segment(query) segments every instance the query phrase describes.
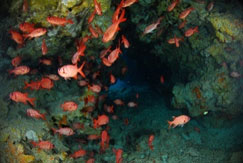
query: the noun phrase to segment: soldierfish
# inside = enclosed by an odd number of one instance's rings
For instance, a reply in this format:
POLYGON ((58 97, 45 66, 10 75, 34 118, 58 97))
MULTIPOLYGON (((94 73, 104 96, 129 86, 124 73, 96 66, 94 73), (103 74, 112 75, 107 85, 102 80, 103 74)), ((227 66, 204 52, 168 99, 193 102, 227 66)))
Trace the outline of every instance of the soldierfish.
POLYGON ((185 115, 182 115, 177 117, 173 116, 173 121, 168 121, 169 127, 169 129, 172 125, 174 129, 176 126, 182 126, 183 128, 183 125, 190 121, 190 117, 189 117, 185 115))
POLYGON ((64 102, 61 106, 61 107, 63 110, 64 111, 73 111, 77 110, 78 106, 75 102, 71 101, 68 101, 64 102))
POLYGON ((71 19, 62 18, 54 16, 50 16, 52 17, 47 17, 47 19, 46 19, 50 24, 55 25, 59 25, 63 26, 67 24, 67 23, 71 24, 75 24, 74 23, 71 19))
POLYGON ((136 2, 138 2, 138 0, 125 0, 122 6, 123 8, 128 7, 135 3, 136 2))
POLYGON ((66 80, 67 79, 71 78, 71 77, 75 79, 77 79, 78 72, 84 79, 86 77, 83 71, 82 71, 85 64, 85 62, 83 62, 81 66, 80 67, 79 69, 77 66, 78 65, 68 65, 62 66, 62 67, 58 69, 58 74, 66 80))
POLYGON ((77 158, 82 157, 86 155, 86 151, 82 149, 81 149, 77 151, 75 151, 72 155, 71 153, 70 157, 75 158, 77 158))
POLYGON ((26 22, 22 23, 19 25, 19 29, 23 32, 26 33, 30 33, 36 28, 34 26, 36 25, 26 22))
POLYGON ((27 109, 27 115, 34 118, 39 119, 47 120, 46 119, 45 114, 41 114, 38 110, 36 110, 29 108, 31 109, 27 109))
POLYGON ((93 127, 96 128, 106 124, 109 122, 109 117, 104 114, 99 116, 98 117, 97 119, 93 119, 93 127))
POLYGON ((28 93, 24 93, 16 91, 11 93, 10 92, 9 98, 10 96, 10 99, 16 102, 20 102, 26 104, 27 104, 28 101, 32 106, 36 105, 34 104, 35 98, 30 98, 28 97, 28 93))
POLYGON ((18 44, 22 45, 24 42, 23 36, 18 32, 13 30, 10 30, 9 33, 11 34, 11 38, 18 44))
POLYGON ((179 16, 180 19, 185 19, 191 12, 192 11, 195 9, 192 7, 188 7, 190 8, 185 9, 179 16))
POLYGON ((21 62, 22 58, 20 56, 16 56, 16 57, 12 59, 11 64, 15 67, 17 67, 21 62))
POLYGON ((42 50, 42 54, 45 55, 46 55, 48 51, 47 46, 44 38, 42 41, 42 48, 41 46, 42 50))
POLYGON ((106 130, 103 130, 101 134, 101 144, 100 142, 101 147, 101 151, 105 151, 106 147, 107 149, 109 145, 109 139, 110 139, 108 134, 106 130))
POLYGON ((119 24, 122 22, 126 21, 126 18, 124 18, 125 14, 125 10, 122 10, 121 16, 120 16, 118 20, 111 25, 105 32, 103 36, 102 40, 104 43, 108 42, 113 39, 114 39, 115 32, 116 33, 119 29, 119 24))
POLYGON ((154 139, 154 135, 150 135, 148 141, 148 145, 151 150, 153 150, 153 146, 152 143, 154 139))
POLYGON ((40 82, 38 81, 32 81, 29 83, 25 82, 24 81, 25 85, 24 89, 30 88, 32 90, 39 90, 40 88, 40 82))
POLYGON ((34 38, 39 37, 46 34, 47 30, 44 28, 36 28, 36 29, 31 32, 32 33, 26 34, 23 35, 25 39, 27 38, 31 39, 34 38))
POLYGON ((33 142, 32 140, 31 144, 35 147, 38 147, 40 149, 50 150, 54 148, 54 145, 49 141, 45 141, 33 142))
POLYGON ((19 67, 15 67, 12 71, 11 69, 9 72, 11 75, 12 73, 16 75, 24 75, 28 73, 29 73, 30 69, 28 66, 17 66, 19 67))
POLYGON ((41 88, 50 90, 54 85, 53 81, 51 79, 47 78, 45 78, 43 77, 40 82, 40 84, 41 88))
POLYGON ((52 129, 55 135, 56 132, 57 133, 61 135, 69 136, 74 135, 74 132, 71 128, 67 127, 64 127, 62 128, 57 129, 53 128, 52 129))
POLYGON ((168 6, 167 11, 170 12, 176 7, 176 5, 181 1, 179 0, 175 0, 168 6))
POLYGON ((122 156, 123 150, 121 149, 116 149, 112 151, 116 152, 115 153, 116 157, 116 163, 122 163, 122 156))
POLYGON ((98 0, 93 0, 95 8, 95 10, 98 15, 102 15, 102 10, 101 6, 99 2, 96 1, 98 0))
POLYGON ((127 39, 123 34, 122 37, 122 43, 123 43, 125 48, 129 48, 130 45, 128 40, 127 39))
POLYGON ((159 19, 154 23, 148 26, 144 29, 143 35, 150 33, 155 30, 160 23, 161 21, 164 17, 159 17, 161 18, 157 18, 159 19))
POLYGON ((185 36, 188 37, 192 36, 194 33, 199 32, 198 27, 199 26, 197 26, 193 28, 189 28, 185 33, 185 36))

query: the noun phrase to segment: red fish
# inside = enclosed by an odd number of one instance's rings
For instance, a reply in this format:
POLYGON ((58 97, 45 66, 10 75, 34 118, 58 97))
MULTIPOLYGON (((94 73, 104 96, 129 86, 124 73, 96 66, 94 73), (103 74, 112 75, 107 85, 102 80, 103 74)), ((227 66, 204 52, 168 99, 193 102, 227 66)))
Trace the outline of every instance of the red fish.
POLYGON ((26 38, 32 39, 33 38, 39 37, 45 35, 47 31, 45 28, 36 28, 36 29, 32 31, 32 32, 28 34, 26 34, 22 35, 26 38))
POLYGON ((82 40, 77 47, 77 52, 73 55, 72 60, 72 62, 73 64, 77 64, 80 59, 81 56, 85 56, 84 53, 84 52, 86 48, 86 46, 84 42, 82 40))
POLYGON ((184 27, 187 22, 185 19, 183 22, 182 21, 178 27, 180 29, 184 28, 184 27))
POLYGON ((20 30, 25 33, 30 33, 36 28, 34 26, 36 25, 26 22, 25 22, 21 24, 20 23, 19 28, 20 30))
POLYGON ((113 105, 109 106, 105 104, 104 105, 104 110, 109 113, 114 113, 114 106, 113 105))
POLYGON ((90 24, 93 20, 95 16, 96 12, 96 10, 94 10, 91 14, 89 18, 88 19, 88 24, 90 24))
POLYGON ((108 59, 104 57, 103 59, 102 57, 102 60, 103 64, 107 66, 108 67, 109 67, 113 64, 112 63, 108 61, 108 59))
POLYGON ((94 2, 95 10, 98 15, 102 15, 102 9, 100 3, 97 2, 97 0, 92 1, 94 2))
POLYGON ((150 135, 148 141, 148 145, 151 150, 153 150, 153 146, 152 143, 154 139, 154 135, 150 135))
POLYGON ((23 7, 22 8, 24 12, 27 12, 28 8, 28 4, 27 0, 24 0, 23 3, 23 7))
POLYGON ((126 21, 126 18, 124 18, 125 14, 125 10, 122 10, 121 16, 120 16, 118 20, 111 25, 105 32, 103 36, 102 40, 104 43, 108 42, 113 39, 114 39, 115 32, 116 33, 119 29, 119 24, 122 22, 126 21))
POLYGON ((20 56, 16 56, 16 57, 12 59, 11 64, 15 67, 17 67, 21 62, 22 58, 20 56))
POLYGON ((114 63, 118 58, 120 53, 121 55, 122 51, 120 49, 120 45, 118 45, 118 47, 111 52, 108 57, 109 64, 110 63, 114 63))
POLYGON ((56 132, 57 133, 61 135, 69 136, 74 135, 74 132, 71 128, 67 127, 63 127, 65 128, 61 128, 57 129, 53 128, 52 129, 55 135, 56 132))
POLYGON ((98 38, 99 34, 93 29, 92 25, 88 25, 90 26, 88 27, 90 32, 94 38, 98 38))
POLYGON ((168 121, 169 127, 169 129, 172 125, 174 129, 176 127, 178 126, 182 126, 183 128, 183 125, 190 121, 190 117, 189 117, 185 115, 182 115, 177 117, 173 116, 173 121, 168 121))
POLYGON ((38 147, 40 149, 50 150, 54 148, 54 146, 51 142, 47 141, 43 141, 35 142, 32 141, 31 143, 34 147, 38 147))
POLYGON ((116 163, 122 163, 122 156, 123 150, 121 149, 117 149, 112 151, 116 152, 115 153, 116 157, 116 163))
POLYGON ((28 87, 32 90, 39 90, 40 88, 40 82, 38 81, 31 81, 30 83, 24 82, 25 84, 24 90, 25 89, 29 88, 28 87))
POLYGON ((207 5, 207 10, 210 11, 212 10, 214 6, 214 2, 213 1, 211 2, 207 5))
POLYGON ((11 75, 12 73, 16 75, 24 75, 28 73, 29 73, 30 69, 28 66, 17 66, 19 67, 15 67, 12 71, 11 69, 9 72, 11 75))
POLYGON ((138 0, 125 0, 125 1, 122 6, 123 8, 128 7, 135 3, 136 2, 138 2, 138 0))
POLYGON ((45 55, 46 55, 48 51, 47 46, 44 38, 42 41, 42 48, 41 46, 42 50, 42 54, 45 55))
POLYGON ((110 139, 108 134, 106 130, 104 130, 103 132, 102 130, 101 137, 101 144, 100 142, 101 147, 101 151, 105 151, 105 149, 107 149, 109 145, 109 139, 110 139))
POLYGON ((90 159, 85 162, 87 163, 95 163, 95 159, 91 158, 90 159))
POLYGON ((137 107, 138 105, 138 104, 132 101, 130 102, 128 102, 127 106, 130 107, 137 107))
POLYGON ((39 62, 43 64, 48 66, 52 65, 52 60, 48 59, 40 59, 40 61, 39 62))
POLYGON ((74 24, 74 22, 70 19, 63 18, 52 16, 51 17, 47 17, 47 20, 50 24, 55 25, 59 25, 63 26, 69 23, 70 24, 74 24))
POLYGON ((58 81, 59 79, 59 77, 55 74, 48 74, 50 75, 45 75, 45 76, 54 81, 58 81))
POLYGON ((125 48, 129 48, 130 45, 129 42, 123 34, 122 36, 122 41, 124 45, 125 48))
POLYGON ((90 140, 96 140, 100 138, 100 135, 99 135, 91 134, 93 135, 89 135, 87 139, 90 140))
POLYGON ((160 79, 161 84, 164 84, 164 76, 162 75, 161 74, 160 79))
POLYGON ((110 83, 113 84, 116 82, 116 79, 114 75, 112 74, 110 74, 110 83))
POLYGON ((190 8, 185 9, 179 16, 180 19, 185 19, 191 12, 192 11, 195 9, 192 7, 188 7, 190 8))
POLYGON ((10 32, 11 36, 11 37, 17 44, 22 45, 24 42, 23 36, 18 32, 13 30, 8 31, 10 32))
POLYGON ((101 91, 101 87, 99 85, 93 84, 91 87, 89 84, 88 88, 93 91, 93 92, 98 93, 101 91))
POLYGON ((78 106, 79 105, 72 101, 67 101, 65 102, 61 105, 61 107, 63 110, 64 111, 73 111, 77 110, 78 106))
POLYGON ((88 82, 85 80, 80 80, 79 82, 78 80, 78 85, 82 87, 88 85, 88 82))
POLYGON ((157 18, 159 19, 154 23, 146 27, 143 33, 143 35, 150 33, 156 29, 160 23, 161 21, 164 17, 159 17, 161 18, 157 18))
POLYGON ((124 105, 124 103, 121 99, 117 99, 113 101, 115 104, 120 106, 124 105))
POLYGON ((119 4, 114 13, 112 17, 112 23, 116 23, 114 22, 118 21, 119 17, 120 9, 121 11, 124 1, 125 0, 121 0, 120 4, 119 4))
POLYGON ((54 85, 53 81, 51 79, 47 78, 42 78, 40 82, 40 84, 41 88, 50 90, 54 85))
POLYGON ((168 6, 167 11, 170 12, 176 7, 176 5, 181 1, 179 0, 175 0, 168 6))
POLYGON ((86 77, 82 70, 83 70, 83 68, 85 64, 85 62, 83 62, 81 66, 80 67, 79 69, 77 66, 78 65, 68 65, 62 66, 62 67, 58 69, 58 74, 66 80, 67 79, 71 78, 71 77, 75 79, 77 79, 78 72, 84 79, 86 77))
POLYGON ((11 100, 16 101, 14 102, 19 102, 23 103, 27 105, 27 101, 28 102, 33 106, 36 104, 34 104, 35 98, 30 98, 28 97, 28 93, 24 93, 16 91, 11 93, 10 92, 10 96, 9 94, 11 100))
POLYGON ((27 115, 34 118, 39 119, 47 120, 46 119, 45 114, 41 114, 39 111, 32 109, 27 109, 27 115))
POLYGON ((97 120, 95 119, 93 119, 93 127, 95 128, 99 127, 103 125, 105 125, 109 123, 109 117, 103 114, 103 115, 98 116, 97 120))
POLYGON ((168 41, 169 44, 175 44, 177 48, 178 46, 179 48, 179 41, 183 41, 184 40, 183 36, 182 38, 178 38, 175 36, 176 37, 172 38, 169 40, 168 41))
POLYGON ((70 155, 70 157, 75 158, 77 158, 82 157, 86 155, 86 151, 82 149, 79 150, 70 155))
POLYGON ((199 26, 197 26, 193 28, 189 28, 185 33, 185 36, 188 37, 192 36, 194 33, 199 32, 198 27, 199 26))

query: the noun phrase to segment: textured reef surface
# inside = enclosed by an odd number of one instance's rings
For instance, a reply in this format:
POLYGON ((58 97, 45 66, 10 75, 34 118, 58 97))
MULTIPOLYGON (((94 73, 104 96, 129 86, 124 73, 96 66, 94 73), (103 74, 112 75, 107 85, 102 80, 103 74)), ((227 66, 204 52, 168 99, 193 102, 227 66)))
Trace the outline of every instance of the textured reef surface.
POLYGON ((243 3, 239 0, 224 0, 220 1, 202 0, 2 0, 0 7, 0 128, 0 163, 73 163, 186 163, 239 163, 243 162, 243 11, 243 3))

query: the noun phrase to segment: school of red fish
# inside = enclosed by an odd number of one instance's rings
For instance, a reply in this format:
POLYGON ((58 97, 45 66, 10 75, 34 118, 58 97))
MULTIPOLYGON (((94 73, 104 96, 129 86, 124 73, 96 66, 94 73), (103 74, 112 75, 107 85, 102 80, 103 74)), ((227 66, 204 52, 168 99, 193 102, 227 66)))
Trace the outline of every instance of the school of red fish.
MULTIPOLYGON (((96 16, 102 16, 102 9, 100 4, 97 0, 93 0, 94 6, 94 10, 89 17, 87 21, 89 31, 91 35, 89 35, 76 42, 77 51, 73 56, 71 60, 72 64, 63 65, 60 56, 58 59, 60 65, 62 65, 56 72, 60 75, 52 74, 45 75, 41 80, 26 82, 23 89, 39 90, 42 89, 51 90, 54 86, 54 82, 59 80, 59 75, 66 80, 72 78, 78 80, 78 84, 82 87, 88 87, 88 89, 98 94, 103 90, 101 89, 107 90, 108 88, 99 84, 93 84, 86 78, 88 70, 84 71, 88 65, 87 61, 82 61, 81 66, 78 66, 82 57, 85 58, 86 42, 91 39, 96 39, 102 36, 102 42, 105 43, 115 39, 117 33, 120 29, 119 25, 127 20, 125 17, 125 9, 138 1, 139 0, 121 0, 114 13, 111 20, 112 24, 103 32, 99 26, 92 27, 91 23, 96 16), (81 78, 77 77, 80 73, 81 78)), ((22 34, 16 30, 10 30, 11 38, 17 43, 19 48, 23 47, 26 39, 31 39, 43 36, 48 32, 48 29, 40 27, 35 27, 35 24, 24 22, 19 25, 19 29, 22 33, 22 34)), ((100 52, 100 58, 103 64, 108 67, 112 66, 122 53, 121 48, 121 42, 124 46, 124 48, 129 48, 130 44, 126 36, 122 35, 115 49, 109 47, 100 52)), ((34 108, 27 109, 27 116, 37 119, 47 120, 46 114, 34 109, 36 98, 27 96, 29 94, 18 91, 16 91, 9 94, 10 99, 16 102, 20 102, 26 105, 29 104, 34 108)), ((119 118, 114 113, 115 106, 126 106, 130 108, 134 108, 138 107, 138 103, 135 101, 130 101, 126 103, 121 99, 115 99, 111 105, 104 104, 104 111, 112 115, 111 118, 115 120, 119 118)), ((21 56, 16 56, 11 62, 14 67, 12 70, 9 70, 9 74, 20 75, 24 75, 30 73, 37 73, 37 70, 31 70, 28 66, 20 65, 22 60, 21 56)), ((110 137, 107 129, 103 130, 100 135, 89 135, 87 139, 90 140, 100 139, 100 151, 103 152, 109 147, 109 143, 110 137)), ((79 129, 85 127, 80 124, 76 123, 73 128, 69 127, 51 128, 54 134, 69 136, 76 134, 73 129, 79 129)), ((46 18, 47 22, 54 26, 64 26, 67 24, 75 24, 71 19, 62 18, 54 16, 50 16, 46 18)), ((190 120, 190 116, 182 115, 177 117, 173 117, 173 121, 168 121, 169 127, 183 126, 185 124, 190 120)), ((108 124, 109 122, 109 116, 103 114, 93 119, 93 128, 99 128, 108 124)), ((34 147, 38 147, 39 149, 50 150, 56 147, 48 140, 40 140, 39 142, 30 142, 34 147)), ((73 101, 65 101, 60 106, 64 112, 72 112, 78 110, 78 104, 73 101)), ((160 24, 163 20, 165 16, 160 16, 156 21, 145 28, 142 34, 143 36, 153 32, 160 24)), ((184 28, 187 16, 196 9, 189 7, 179 14, 179 18, 184 21, 177 27, 180 29, 184 28)), ((177 37, 175 34, 174 37, 168 40, 168 44, 175 44, 176 47, 180 47, 180 42, 184 41, 184 37, 177 37)), ((75 159, 87 155, 87 150, 81 149, 69 155, 75 159)), ((199 32, 198 26, 188 29, 184 32, 185 37, 189 37, 199 32)), ((122 163, 122 149, 112 149, 116 157, 116 163, 122 163)), ((48 55, 48 47, 44 38, 43 40, 41 48, 43 56, 48 55)), ((168 13, 172 11, 175 7, 179 5, 180 0, 174 0, 167 8, 168 13)), ((151 134, 148 139, 148 145, 149 149, 154 150, 153 142, 155 138, 155 134, 151 134)), ((96 96, 90 95, 84 98, 85 106, 88 102, 95 103, 96 101, 96 96)), ((39 63, 48 66, 52 66, 52 59, 40 59, 39 63)), ((96 108, 90 107, 83 107, 82 112, 91 113, 96 108)), ((109 75, 110 84, 116 83, 116 78, 111 72, 109 75)), ((23 9, 24 13, 28 11, 28 4, 26 0, 24 0, 23 9)), ((165 84, 165 79, 162 74, 158 80, 161 84, 165 84)), ((100 74, 100 72, 96 72, 91 76, 95 80, 100 74)), ((210 3, 208 7, 208 11, 211 11, 213 7, 213 3, 210 3)), ((103 100, 107 97, 105 95, 98 96, 99 100, 103 100)), ((95 158, 91 158, 85 163, 91 163, 95 161, 95 158)), ((123 75, 128 70, 125 66, 121 71, 123 75)), ((124 120, 125 125, 129 125, 128 119, 124 120)), ((137 92, 135 98, 139 99, 139 95, 137 92)))

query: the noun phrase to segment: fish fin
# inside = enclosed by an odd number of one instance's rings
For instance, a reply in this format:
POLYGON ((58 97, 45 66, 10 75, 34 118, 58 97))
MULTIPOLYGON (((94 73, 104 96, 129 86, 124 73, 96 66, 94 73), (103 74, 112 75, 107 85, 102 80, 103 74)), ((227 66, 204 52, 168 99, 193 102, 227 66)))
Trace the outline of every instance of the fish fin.
POLYGON ((168 129, 170 129, 172 125, 172 121, 167 121, 169 125, 168 129))
POLYGON ((36 99, 37 98, 29 98, 28 101, 32 106, 36 105, 34 103, 36 99))
POLYGON ((78 71, 83 78, 85 78, 86 77, 83 71, 82 70, 86 62, 84 61, 78 70, 78 71))

